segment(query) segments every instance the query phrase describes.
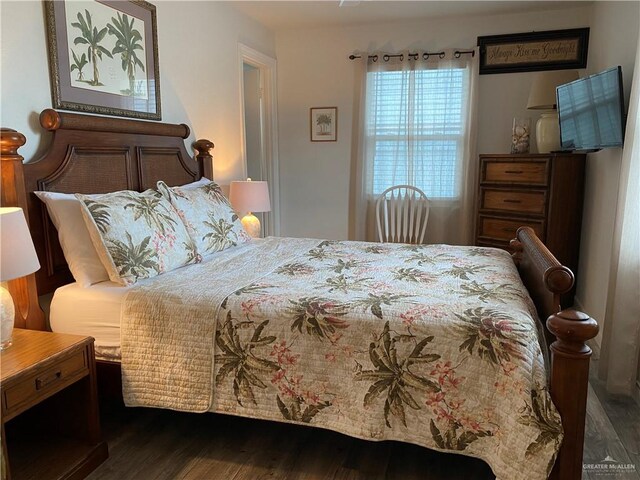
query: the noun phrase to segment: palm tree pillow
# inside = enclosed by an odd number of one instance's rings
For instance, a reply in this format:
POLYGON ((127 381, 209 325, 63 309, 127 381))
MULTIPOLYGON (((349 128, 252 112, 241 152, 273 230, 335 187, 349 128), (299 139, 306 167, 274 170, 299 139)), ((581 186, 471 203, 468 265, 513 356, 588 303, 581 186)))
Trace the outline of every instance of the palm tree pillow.
POLYGON ((251 240, 228 201, 224 196, 218 184, 211 181, 197 182, 183 187, 169 187, 162 181, 158 181, 157 186, 158 190, 169 200, 186 226, 188 232, 202 255, 211 254, 246 242, 251 240))
POLYGON ((80 194, 76 194, 81 206, 83 216, 93 243, 111 281, 127 286, 135 283, 140 279, 149 278, 173 270, 182 266, 200 261, 200 256, 184 225, 174 208, 160 193, 154 190, 148 190, 141 193, 133 191, 123 191, 88 197, 80 194))

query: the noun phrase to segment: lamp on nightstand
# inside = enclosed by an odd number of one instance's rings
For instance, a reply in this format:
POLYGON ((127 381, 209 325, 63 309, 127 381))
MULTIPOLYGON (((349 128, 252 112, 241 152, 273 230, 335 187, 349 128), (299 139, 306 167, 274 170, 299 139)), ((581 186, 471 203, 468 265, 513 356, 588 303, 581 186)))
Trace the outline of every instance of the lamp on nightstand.
POLYGON ((271 210, 268 186, 266 181, 253 181, 249 178, 245 181, 232 181, 230 187, 230 201, 236 212, 247 212, 241 221, 246 231, 252 238, 256 238, 260 236, 260 220, 251 212, 268 212, 271 210))
POLYGON ((11 345, 15 314, 15 310, 13 300, 5 282, 28 275, 38 270, 40 266, 22 208, 10 207, 0 208, 0 282, 4 282, 0 285, 0 350, 6 349, 11 345))
POLYGON ((541 116, 536 125, 536 140, 538 153, 547 153, 560 150, 560 135, 556 96, 556 88, 560 85, 571 82, 579 78, 578 72, 574 70, 542 71, 534 77, 527 105, 527 109, 532 110, 543 110, 541 116))

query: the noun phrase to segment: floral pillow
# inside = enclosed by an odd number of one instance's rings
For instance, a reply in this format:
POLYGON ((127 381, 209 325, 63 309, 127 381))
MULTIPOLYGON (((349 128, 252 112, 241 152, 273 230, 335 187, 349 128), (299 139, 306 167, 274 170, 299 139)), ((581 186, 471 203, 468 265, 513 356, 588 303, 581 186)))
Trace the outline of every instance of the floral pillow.
POLYGON ((157 185, 159 191, 169 200, 182 219, 191 237, 202 255, 212 254, 251 240, 228 201, 223 195, 219 185, 210 181, 200 185, 195 184, 179 187, 169 187, 161 180, 157 185))
POLYGON ((112 281, 126 286, 133 284, 140 279, 153 277, 188 264, 199 262, 201 258, 183 223, 174 208, 159 192, 151 190, 140 193, 133 191, 124 191, 90 197, 75 194, 80 202, 84 219, 97 252, 112 281))

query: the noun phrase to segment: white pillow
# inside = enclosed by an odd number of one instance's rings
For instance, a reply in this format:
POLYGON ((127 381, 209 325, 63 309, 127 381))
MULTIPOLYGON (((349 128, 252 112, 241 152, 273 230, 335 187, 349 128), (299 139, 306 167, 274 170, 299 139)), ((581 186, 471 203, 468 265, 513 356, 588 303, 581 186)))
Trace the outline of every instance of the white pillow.
POLYGON ((45 203, 51 219, 58 232, 59 241, 70 270, 77 283, 86 288, 96 283, 109 280, 109 276, 100 259, 91 239, 82 214, 80 202, 73 194, 68 194, 40 191, 35 191, 38 198, 45 203))

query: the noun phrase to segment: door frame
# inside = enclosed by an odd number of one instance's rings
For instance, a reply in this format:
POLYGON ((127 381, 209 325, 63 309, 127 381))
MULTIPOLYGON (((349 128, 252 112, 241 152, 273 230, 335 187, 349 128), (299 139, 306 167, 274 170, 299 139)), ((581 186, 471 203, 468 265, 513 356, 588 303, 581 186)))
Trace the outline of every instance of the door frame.
POLYGON ((277 114, 277 87, 276 83, 277 63, 275 59, 241 43, 238 43, 239 61, 241 124, 241 157, 243 164, 243 173, 246 180, 247 173, 246 140, 244 97, 244 84, 243 65, 248 64, 259 69, 260 73, 260 83, 262 102, 261 115, 262 167, 269 189, 271 204, 271 211, 263 214, 263 226, 265 235, 280 235, 280 207, 279 170, 278 147, 277 114))

